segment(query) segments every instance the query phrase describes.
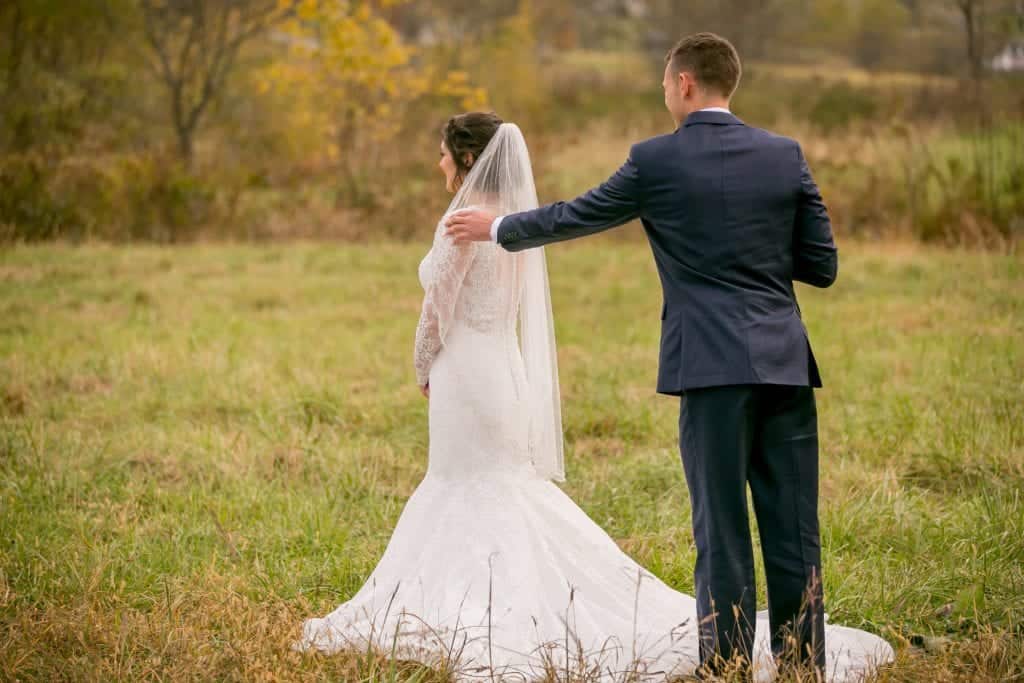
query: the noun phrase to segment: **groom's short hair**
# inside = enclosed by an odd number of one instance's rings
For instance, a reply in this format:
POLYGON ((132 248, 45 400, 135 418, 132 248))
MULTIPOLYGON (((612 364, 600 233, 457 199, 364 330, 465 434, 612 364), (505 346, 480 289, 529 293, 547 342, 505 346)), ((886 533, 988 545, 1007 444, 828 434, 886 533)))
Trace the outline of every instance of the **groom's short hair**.
POLYGON ((741 66, 739 56, 735 48, 727 39, 710 32, 701 32, 684 37, 667 53, 666 60, 677 74, 684 71, 690 72, 701 86, 727 98, 731 97, 737 86, 741 75, 741 66))

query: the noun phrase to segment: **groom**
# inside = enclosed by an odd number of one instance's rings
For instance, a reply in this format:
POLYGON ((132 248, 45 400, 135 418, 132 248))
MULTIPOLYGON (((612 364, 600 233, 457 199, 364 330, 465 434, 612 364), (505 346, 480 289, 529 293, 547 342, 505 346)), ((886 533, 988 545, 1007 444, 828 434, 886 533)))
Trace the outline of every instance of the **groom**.
POLYGON ((501 217, 475 209, 448 218, 448 234, 461 242, 494 240, 508 250, 516 251, 593 234, 640 217, 654 254, 664 296, 657 392, 680 396, 680 449, 693 509, 693 528, 697 550, 695 581, 700 633, 701 674, 714 674, 737 664, 749 672, 755 628, 754 563, 747 508, 747 487, 751 492, 766 570, 772 649, 778 665, 808 664, 824 674, 824 623, 818 519, 818 430, 813 388, 822 386, 793 289, 794 280, 826 288, 837 278, 837 257, 828 214, 797 141, 747 126, 728 109, 740 77, 740 59, 730 42, 714 34, 700 33, 683 38, 667 55, 663 78, 665 103, 679 127, 675 132, 634 144, 625 163, 606 182, 575 199, 501 217))

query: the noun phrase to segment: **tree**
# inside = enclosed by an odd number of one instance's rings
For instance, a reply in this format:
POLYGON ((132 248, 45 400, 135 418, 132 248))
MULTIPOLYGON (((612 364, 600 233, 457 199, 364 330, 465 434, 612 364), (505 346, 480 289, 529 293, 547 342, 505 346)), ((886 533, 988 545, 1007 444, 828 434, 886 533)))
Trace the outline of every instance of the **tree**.
POLYGON ((238 53, 245 42, 261 34, 274 24, 290 15, 293 9, 291 0, 140 0, 146 41, 152 53, 153 61, 151 66, 166 87, 170 100, 171 119, 176 133, 180 157, 188 167, 192 165, 195 133, 205 111, 222 90, 234 66, 238 53))
POLYGON ((952 0, 952 6, 961 25, 969 76, 976 83, 984 76, 987 59, 996 51, 1002 49, 1006 42, 1019 39, 1024 30, 1024 0, 952 0))
POLYGON ((125 35, 120 3, 124 0, 81 0, 72 4, 55 0, 10 0, 0 3, 0 114, 3 129, 0 133, 0 149, 23 151, 37 145, 49 145, 52 154, 54 144, 73 143, 87 118, 103 105, 104 97, 113 95, 100 72, 119 46, 112 38, 125 35))
POLYGON ((860 65, 868 69, 880 67, 900 53, 906 40, 911 13, 902 3, 894 0, 863 0, 860 7, 854 50, 855 58, 860 65))
POLYGON ((384 17, 383 9, 393 9, 394 0, 382 0, 345 3, 334 0, 301 0, 294 17, 283 25, 290 54, 267 69, 264 88, 279 88, 289 93, 293 106, 294 125, 316 132, 319 139, 317 147, 328 162, 336 167, 343 182, 342 197, 355 205, 370 205, 376 200, 369 191, 369 175, 377 170, 383 144, 395 138, 405 122, 405 112, 422 99, 430 97, 459 101, 466 109, 484 104, 485 93, 471 84, 465 71, 444 72, 424 60, 414 61, 418 51, 404 42, 400 34, 384 17))
POLYGON ((963 20, 966 54, 970 76, 975 83, 981 79, 983 73, 982 50, 982 34, 980 30, 982 4, 982 0, 954 0, 963 20))
POLYGON ((783 61, 786 55, 781 54, 790 47, 790 34, 796 32, 811 12, 805 0, 723 0, 683 3, 676 0, 651 0, 650 15, 644 22, 653 26, 673 28, 662 36, 663 47, 667 48, 685 34, 700 31, 712 31, 726 37, 736 48, 744 60, 769 59, 773 61, 783 61))

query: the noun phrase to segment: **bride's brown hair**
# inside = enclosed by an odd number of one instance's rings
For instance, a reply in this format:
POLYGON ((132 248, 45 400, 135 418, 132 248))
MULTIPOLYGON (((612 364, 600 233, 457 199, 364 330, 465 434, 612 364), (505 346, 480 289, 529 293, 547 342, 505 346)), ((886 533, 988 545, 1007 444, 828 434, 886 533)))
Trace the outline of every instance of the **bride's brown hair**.
POLYGON ((493 112, 481 112, 477 111, 455 115, 448 119, 442 130, 444 142, 455 164, 457 177, 460 183, 504 121, 493 112), (467 153, 471 155, 471 161, 466 164, 465 157, 467 153))

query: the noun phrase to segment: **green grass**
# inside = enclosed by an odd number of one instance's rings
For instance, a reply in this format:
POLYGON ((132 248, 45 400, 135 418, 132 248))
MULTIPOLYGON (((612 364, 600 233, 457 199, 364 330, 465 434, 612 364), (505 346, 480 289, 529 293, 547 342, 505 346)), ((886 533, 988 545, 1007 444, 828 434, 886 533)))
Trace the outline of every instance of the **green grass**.
MULTIPOLYGON (((442 677, 368 653, 331 658, 302 656, 287 650, 303 618, 324 613, 354 593, 380 557, 399 512, 426 468, 426 403, 413 384, 412 338, 421 299, 415 269, 426 246, 297 244, 288 246, 88 247, 14 247, 0 253, 0 678, 26 680, 253 679, 434 680, 442 677)), ((882 680, 1015 680, 1024 666, 1024 350, 1024 267, 1018 257, 887 244, 842 246, 840 279, 831 290, 798 290, 826 386, 818 394, 821 423, 821 498, 827 605, 832 621, 881 633, 899 647, 899 660, 882 680)), ((693 546, 686 488, 676 446, 677 401, 654 394, 661 295, 647 246, 603 237, 549 249, 563 394, 570 495, 629 552, 674 587, 692 593, 693 546)))

